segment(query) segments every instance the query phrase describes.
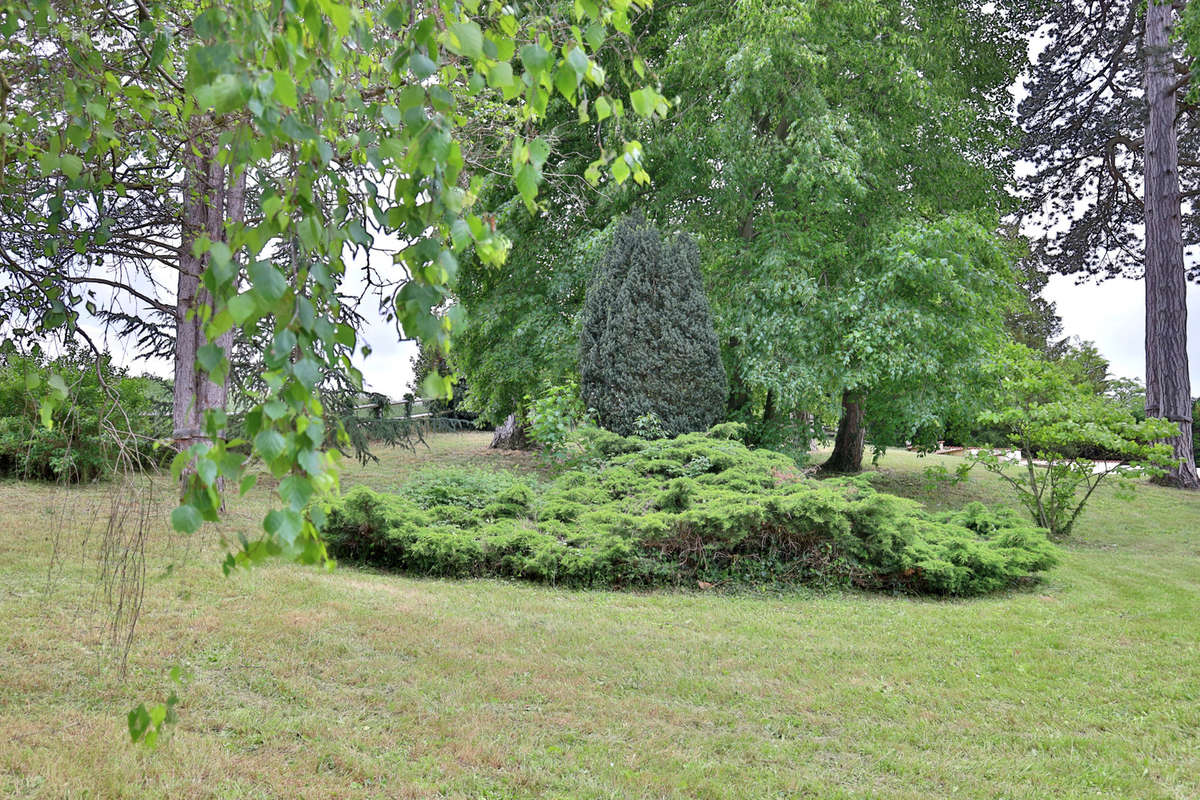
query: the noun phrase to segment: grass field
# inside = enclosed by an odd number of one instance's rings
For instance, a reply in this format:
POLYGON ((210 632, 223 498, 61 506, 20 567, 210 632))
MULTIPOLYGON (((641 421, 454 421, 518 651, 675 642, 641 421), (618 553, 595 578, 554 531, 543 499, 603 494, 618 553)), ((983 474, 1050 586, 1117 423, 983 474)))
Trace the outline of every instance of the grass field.
MULTIPOLYGON (((1200 497, 1144 486, 1128 504, 1101 491, 1048 579, 1031 589, 970 602, 849 594, 762 596, 680 593, 575 592, 515 583, 416 580, 341 567, 331 573, 283 564, 222 578, 216 528, 182 540, 157 526, 148 533, 146 597, 124 677, 106 627, 112 615, 97 589, 99 528, 85 523, 115 497, 128 504, 134 495, 110 485, 68 490, 0 481, 0 797, 180 798, 552 797, 573 798, 1200 798, 1200 497), (129 745, 123 715, 134 704, 166 696, 168 668, 179 663, 189 671, 174 737, 153 752, 129 745)), ((467 462, 530 470, 530 459, 486 452, 487 434, 434 436, 429 451, 385 453, 379 465, 347 467, 345 480, 387 489, 422 464, 467 462)), ((922 460, 894 452, 880 464, 879 485, 941 507, 1006 499, 991 475, 930 494, 921 479, 922 460)), ((223 532, 253 531, 268 499, 263 489, 233 505, 223 532)))

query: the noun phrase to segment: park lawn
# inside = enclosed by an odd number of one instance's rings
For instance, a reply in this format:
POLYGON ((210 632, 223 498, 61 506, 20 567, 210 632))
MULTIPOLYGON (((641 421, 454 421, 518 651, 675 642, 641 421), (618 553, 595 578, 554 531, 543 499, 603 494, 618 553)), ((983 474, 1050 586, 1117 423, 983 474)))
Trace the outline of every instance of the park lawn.
MULTIPOLYGON (((110 616, 97 589, 94 555, 102 534, 82 523, 112 495, 128 504, 133 494, 110 485, 69 490, 9 481, 0 489, 0 797, 118 797, 813 798, 1200 798, 1200 497, 1145 485, 1128 504, 1102 490, 1055 570, 1039 585, 984 599, 949 601, 851 593, 771 595, 585 592, 507 582, 419 580, 343 567, 332 572, 281 564, 222 578, 216 527, 184 541, 155 524, 147 535, 147 589, 125 676, 105 628, 110 616), (170 666, 188 670, 175 736, 152 753, 128 743, 123 714, 139 701, 164 698, 170 666)), ((486 433, 434 436, 429 451, 384 453, 380 464, 347 467, 344 481, 387 489, 420 464, 472 463, 531 470, 531 457, 488 453, 486 433)), ((943 507, 1006 497, 992 475, 931 493, 920 477, 929 460, 892 452, 879 464, 878 485, 943 507)), ((268 500, 265 487, 232 504, 224 532, 252 531, 268 500)), ((163 510, 170 507, 168 484, 158 482, 163 510)))

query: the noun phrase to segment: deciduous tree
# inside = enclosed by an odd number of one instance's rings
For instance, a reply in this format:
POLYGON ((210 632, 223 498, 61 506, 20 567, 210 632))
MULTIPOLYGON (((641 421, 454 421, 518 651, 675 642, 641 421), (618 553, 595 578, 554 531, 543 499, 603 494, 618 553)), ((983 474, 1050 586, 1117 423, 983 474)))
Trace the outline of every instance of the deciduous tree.
MULTIPOLYGON (((42 1, 6 9, 1 21, 3 86, 22 88, 0 100, 6 119, 1 149, 7 166, 0 205, 5 214, 3 306, 12 325, 5 336, 37 336, 77 327, 79 308, 89 300, 76 286, 98 284, 122 290, 178 326, 173 337, 147 340, 178 350, 176 387, 193 398, 180 404, 178 472, 190 467, 182 503, 171 517, 177 528, 190 532, 219 514, 222 478, 247 491, 249 461, 223 437, 231 332, 265 330, 262 395, 253 399, 243 422, 253 453, 278 479, 281 506, 266 513, 263 534, 228 556, 229 568, 278 552, 311 561, 322 559, 320 507, 308 504, 337 486, 318 389, 324 373, 339 372, 361 381, 349 358, 359 342, 341 288, 349 257, 374 243, 374 232, 398 240, 392 309, 407 334, 446 345, 454 318, 435 312, 447 299, 460 254, 470 251, 489 264, 503 260, 509 242, 473 208, 480 187, 468 172, 471 143, 483 141, 510 151, 510 174, 526 207, 535 211, 547 148, 536 132, 553 96, 571 104, 629 101, 636 114, 662 114, 668 104, 653 88, 619 89, 596 59, 605 47, 623 48, 641 0, 580 4, 564 18, 493 2, 372 3, 331 0, 256 0, 194 5, 171 0, 91 3, 42 1), (172 304, 145 289, 163 281, 157 266, 170 266, 178 282, 172 304), (102 264, 124 271, 119 282, 93 270, 102 264), (470 135, 481 118, 489 135, 470 135), (118 233, 122 249, 109 252, 118 233)), ((596 175, 616 162, 610 151, 592 160, 596 175)), ((635 148, 617 169, 641 168, 635 148)))

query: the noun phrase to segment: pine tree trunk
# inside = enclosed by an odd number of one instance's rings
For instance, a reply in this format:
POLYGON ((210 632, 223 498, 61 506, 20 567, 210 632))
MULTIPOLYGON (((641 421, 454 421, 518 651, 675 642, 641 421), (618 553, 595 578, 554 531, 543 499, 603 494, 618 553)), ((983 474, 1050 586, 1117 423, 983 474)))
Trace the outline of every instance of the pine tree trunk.
POLYGON ((1181 433, 1169 441, 1180 464, 1162 479, 1166 484, 1187 488, 1200 488, 1192 447, 1192 408, 1187 350, 1187 317, 1178 160, 1176 77, 1171 39, 1175 13, 1171 4, 1150 0, 1146 14, 1145 46, 1146 58, 1146 92, 1148 116, 1145 138, 1145 255, 1147 416, 1165 418, 1177 424, 1181 433))
MULTIPOLYGON (((207 262, 207 256, 199 258, 193 254, 193 245, 201 234, 213 241, 224 239, 226 218, 237 222, 244 219, 245 197, 245 179, 243 174, 229 186, 225 168, 217 161, 215 147, 201 154, 188 153, 181 217, 181 231, 176 302, 176 348, 174 358, 174 439, 177 449, 183 450, 200 441, 208 441, 203 425, 206 410, 226 409, 228 394, 228 376, 220 383, 213 382, 195 365, 198 349, 208 342, 198 310, 211 303, 211 297, 201 284, 200 279, 207 262)), ((228 355, 232 347, 233 333, 228 331, 215 341, 228 355)))
POLYGON ((824 471, 844 473, 856 473, 861 471, 865 436, 864 419, 861 398, 857 393, 845 392, 842 399, 843 411, 836 435, 834 449, 829 458, 822 466, 824 471))

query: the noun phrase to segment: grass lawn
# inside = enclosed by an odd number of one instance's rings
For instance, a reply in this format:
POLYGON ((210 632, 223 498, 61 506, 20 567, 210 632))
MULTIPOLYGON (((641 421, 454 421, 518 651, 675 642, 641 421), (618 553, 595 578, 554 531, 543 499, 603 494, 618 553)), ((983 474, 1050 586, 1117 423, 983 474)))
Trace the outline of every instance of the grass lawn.
MULTIPOLYGON (((170 486, 160 481, 163 508, 147 533, 145 601, 125 676, 106 628, 109 620, 95 557, 103 526, 86 524, 97 509, 134 497, 109 485, 70 490, 0 481, 0 797, 134 797, 793 798, 1200 798, 1200 497, 1147 486, 1128 504, 1100 491, 1058 567, 1035 588, 979 600, 944 601, 852 594, 761 596, 666 592, 643 594, 567 591, 513 582, 416 580, 341 567, 332 572, 282 564, 222 578, 214 525, 188 541, 163 530, 170 486), (163 699, 174 663, 190 671, 174 736, 153 752, 129 745, 123 714, 139 701, 163 699)), ((434 436, 429 451, 385 453, 379 465, 347 467, 345 481, 387 489, 424 463, 475 463, 530 470, 530 459, 486 452, 489 433, 434 436)), ((1007 499, 992 475, 929 495, 914 455, 892 452, 879 464, 879 486, 942 507, 1007 499)), ((253 532, 267 501, 265 488, 233 504, 223 533, 253 532)))

